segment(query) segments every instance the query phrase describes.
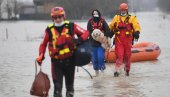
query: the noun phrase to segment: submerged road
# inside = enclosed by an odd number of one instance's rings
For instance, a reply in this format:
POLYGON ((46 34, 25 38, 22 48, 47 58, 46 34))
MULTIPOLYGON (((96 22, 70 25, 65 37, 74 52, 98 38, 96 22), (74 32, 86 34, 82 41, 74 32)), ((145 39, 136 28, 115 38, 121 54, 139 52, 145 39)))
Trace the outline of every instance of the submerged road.
MULTIPOLYGON (((104 73, 101 73, 99 77, 94 77, 94 79, 90 79, 88 75, 83 69, 79 68, 79 72, 76 72, 75 79, 75 97, 170 97, 170 91, 169 93, 170 85, 170 66, 169 62, 170 56, 170 24, 169 26, 170 20, 170 16, 163 20, 161 13, 149 13, 137 13, 138 18, 142 27, 141 37, 139 41, 146 41, 153 42, 159 45, 162 50, 161 55, 157 61, 143 62, 133 63, 130 77, 125 77, 123 71, 120 77, 116 78, 113 77, 113 71, 114 73, 113 64, 107 63, 107 67, 104 73)), ((49 22, 39 21, 21 21, 17 22, 1 22, 0 25, 2 25, 0 28, 0 97, 32 97, 29 93, 34 76, 34 61, 38 54, 38 49, 40 41, 41 40, 36 38, 42 36, 43 31, 46 26, 49 22), (9 34, 9 39, 5 41, 5 32, 4 27, 8 28, 9 34)), ((51 79, 50 63, 50 59, 46 53, 46 58, 43 65, 43 71, 47 73, 51 79)), ((90 64, 84 67, 94 76, 94 72, 90 64)), ((53 91, 53 85, 51 81, 50 97, 52 97, 53 91)), ((82 27, 86 27, 86 23, 82 22, 78 22, 82 27)), ((65 95, 65 89, 64 87, 63 95, 65 95)))

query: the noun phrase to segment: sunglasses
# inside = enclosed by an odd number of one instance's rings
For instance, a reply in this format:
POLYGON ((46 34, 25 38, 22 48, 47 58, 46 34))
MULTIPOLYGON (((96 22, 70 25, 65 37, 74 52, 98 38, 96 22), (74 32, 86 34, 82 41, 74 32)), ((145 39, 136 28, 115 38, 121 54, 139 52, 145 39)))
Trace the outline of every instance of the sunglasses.
POLYGON ((54 19, 62 19, 64 17, 62 16, 53 16, 54 19))

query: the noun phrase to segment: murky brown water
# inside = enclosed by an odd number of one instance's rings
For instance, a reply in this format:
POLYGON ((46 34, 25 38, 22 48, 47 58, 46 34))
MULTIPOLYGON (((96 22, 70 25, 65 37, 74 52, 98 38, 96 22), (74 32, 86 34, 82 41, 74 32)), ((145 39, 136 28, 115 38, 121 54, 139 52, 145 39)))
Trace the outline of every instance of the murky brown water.
MULTIPOLYGON (((147 62, 133 63, 132 69, 130 77, 125 77, 123 71, 119 78, 114 78, 113 75, 114 70, 112 64, 107 64, 107 70, 97 78, 91 79, 86 72, 79 68, 79 72, 76 72, 75 83, 75 97, 170 97, 170 91, 169 93, 170 85, 170 66, 169 62, 170 56, 170 46, 167 44, 170 44, 170 24, 169 26, 170 19, 163 20, 161 13, 138 13, 137 15, 140 21, 142 28, 141 37, 140 41, 146 41, 153 42, 159 44, 162 50, 162 54, 157 61, 147 62)), ((34 78, 34 61, 38 54, 38 49, 40 41, 39 37, 43 35, 43 31, 49 22, 43 21, 20 21, 18 22, 0 22, 0 83, 0 97, 30 97, 29 92, 32 82, 34 78), (8 28, 9 36, 8 40, 5 39, 5 28, 8 28)), ((46 53, 46 59, 43 65, 43 71, 47 73, 51 79, 50 63, 50 59, 46 53)), ((84 67, 89 70, 92 75, 95 75, 91 65, 84 67)), ((86 27, 86 23, 78 22, 82 27, 86 27)), ((50 90, 50 97, 52 97, 53 87, 50 90)), ((64 95, 65 88, 63 92, 64 95)))

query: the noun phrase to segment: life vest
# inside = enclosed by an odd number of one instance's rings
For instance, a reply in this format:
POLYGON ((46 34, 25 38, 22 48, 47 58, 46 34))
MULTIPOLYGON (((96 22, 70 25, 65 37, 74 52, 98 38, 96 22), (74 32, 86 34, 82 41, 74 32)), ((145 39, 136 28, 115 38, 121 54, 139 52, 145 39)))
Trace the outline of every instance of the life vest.
POLYGON ((51 37, 51 41, 50 41, 48 46, 49 52, 49 54, 51 58, 60 59, 65 59, 72 56, 73 54, 74 49, 75 51, 75 45, 72 38, 72 36, 74 35, 70 34, 74 32, 68 32, 70 31, 69 26, 70 22, 69 21, 65 21, 65 26, 63 28, 61 33, 58 32, 55 28, 54 24, 51 24, 47 27, 50 29, 51 37))
POLYGON ((117 27, 114 29, 117 29, 118 33, 117 31, 116 35, 122 35, 125 36, 123 35, 128 36, 132 36, 133 32, 132 22, 131 24, 129 21, 129 20, 131 16, 132 15, 127 16, 125 20, 123 21, 121 16, 119 14, 118 16, 118 20, 119 18, 118 22, 115 23, 114 27, 117 27))
POLYGON ((102 17, 99 21, 100 22, 95 22, 92 17, 90 20, 92 26, 92 30, 98 29, 102 31, 103 33, 104 31, 103 27, 103 23, 104 21, 102 17))

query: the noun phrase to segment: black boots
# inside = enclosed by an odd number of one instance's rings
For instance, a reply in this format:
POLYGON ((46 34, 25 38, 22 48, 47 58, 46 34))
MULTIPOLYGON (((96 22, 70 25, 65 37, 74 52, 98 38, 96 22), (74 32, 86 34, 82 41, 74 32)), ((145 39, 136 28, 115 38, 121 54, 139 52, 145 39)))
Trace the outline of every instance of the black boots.
POLYGON ((114 72, 114 77, 119 77, 119 73, 118 72, 114 72))
MULTIPOLYGON (((66 93, 66 97, 73 97, 74 96, 74 92, 72 91, 67 91, 66 93)), ((54 93, 54 97, 62 97, 62 93, 58 91, 55 91, 54 93)))
POLYGON ((126 74, 126 76, 129 76, 129 71, 127 69, 126 74))
MULTIPOLYGON (((114 73, 114 77, 119 77, 120 73, 116 72, 114 73)), ((129 71, 126 71, 125 75, 128 77, 129 77, 129 71)))
POLYGON ((60 91, 54 91, 54 97, 62 97, 62 92, 60 91))
POLYGON ((74 92, 72 91, 67 91, 66 93, 66 97, 73 97, 74 96, 74 92))

